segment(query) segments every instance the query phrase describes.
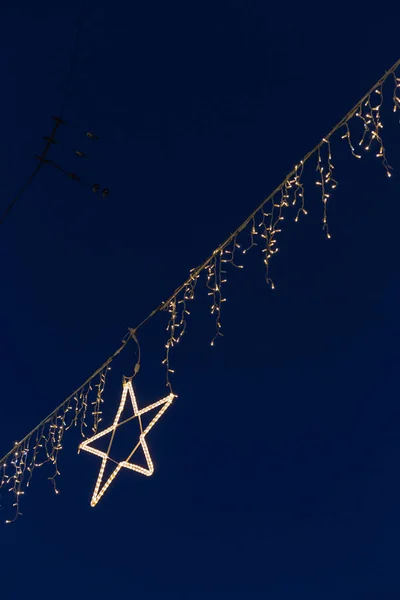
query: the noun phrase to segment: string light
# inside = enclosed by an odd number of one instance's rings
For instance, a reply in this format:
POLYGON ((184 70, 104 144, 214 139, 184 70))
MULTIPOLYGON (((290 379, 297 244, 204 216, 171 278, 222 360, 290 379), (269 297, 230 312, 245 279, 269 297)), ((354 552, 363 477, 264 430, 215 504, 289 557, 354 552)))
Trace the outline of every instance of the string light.
POLYGON ((261 232, 261 236, 265 241, 265 247, 261 250, 264 255, 264 262, 266 271, 265 278, 266 282, 270 285, 271 289, 275 290, 275 285, 270 276, 270 259, 280 250, 276 245, 277 242, 276 235, 282 231, 278 226, 283 219, 284 221, 283 209, 289 206, 288 181, 285 181, 283 186, 280 189, 280 197, 275 194, 272 198, 269 212, 265 212, 265 207, 262 207, 262 220, 259 225, 261 232))
POLYGON ((172 394, 172 387, 169 375, 175 373, 171 367, 170 362, 170 349, 180 342, 186 330, 187 324, 187 318, 190 314, 187 306, 188 302, 195 299, 195 289, 200 275, 193 273, 181 293, 170 301, 167 306, 167 310, 170 316, 166 329, 169 333, 169 337, 165 345, 165 357, 162 363, 166 368, 166 385, 172 394))
MULTIPOLYGON (((34 470, 47 464, 51 466, 52 472, 48 478, 56 495, 60 493, 56 483, 57 478, 60 474, 58 462, 59 454, 63 447, 62 442, 65 431, 73 427, 79 427, 81 435, 85 436, 84 430, 88 426, 87 419, 88 397, 93 388, 90 382, 81 388, 79 392, 74 394, 45 420, 21 442, 16 442, 13 451, 8 457, 7 462, 2 460, 2 475, 0 481, 0 490, 8 484, 7 490, 13 494, 14 518, 7 519, 6 523, 13 523, 22 513, 20 509, 21 497, 30 485, 34 470)), ((92 403, 94 408, 92 416, 93 420, 92 428, 98 425, 99 417, 97 408, 100 404, 99 399, 102 399, 105 384, 104 369, 99 374, 96 397, 92 403)))
POLYGON ((145 438, 155 424, 169 407, 172 403, 175 397, 172 393, 166 397, 140 410, 139 411, 131 380, 124 380, 123 389, 120 404, 112 425, 106 429, 81 443, 78 451, 83 450, 100 457, 102 461, 91 501, 91 506, 94 507, 99 501, 122 468, 127 468, 147 476, 154 474, 154 467, 145 438), (118 463, 109 457, 113 442, 116 429, 134 418, 138 418, 140 429, 139 441, 125 460, 118 463), (90 444, 111 432, 111 438, 106 453, 94 448, 90 444), (147 467, 145 468, 130 462, 131 459, 140 446, 142 448, 146 462, 147 467), (120 419, 125 406, 128 393, 131 400, 134 415, 120 423, 120 419), (158 407, 161 407, 145 429, 143 429, 141 417, 144 414, 158 407), (104 474, 107 463, 110 459, 116 466, 109 477, 103 485, 104 474))
POLYGON ((295 186, 293 192, 293 198, 292 205, 293 207, 297 206, 298 202, 298 198, 300 198, 301 205, 298 209, 296 216, 294 220, 297 223, 301 214, 307 215, 307 212, 305 208, 304 186, 301 180, 303 174, 304 166, 304 162, 302 159, 299 164, 295 166, 293 179, 289 181, 290 187, 295 186))
POLYGON ((168 339, 165 345, 166 354, 163 363, 166 368, 166 384, 173 398, 170 376, 174 372, 170 364, 170 351, 182 338, 187 329, 188 301, 194 299, 194 291, 201 274, 205 273, 207 291, 211 299, 210 311, 216 321, 216 332, 211 345, 222 335, 221 308, 226 299, 222 291, 227 275, 223 265, 231 265, 241 269, 243 265, 237 262, 237 253, 247 254, 254 247, 260 248, 263 255, 266 281, 273 290, 275 286, 270 276, 270 260, 278 251, 277 236, 281 232, 286 210, 293 209, 297 210, 293 221, 298 222, 300 216, 308 214, 305 205, 304 167, 315 154, 317 160, 316 169, 318 173, 317 186, 321 188, 321 196, 323 204, 323 229, 330 238, 327 215, 327 206, 332 190, 338 185, 332 174, 334 169, 331 150, 331 140, 336 133, 345 130, 341 138, 346 140, 353 156, 360 160, 362 155, 356 152, 350 129, 350 122, 355 117, 360 121, 363 129, 358 146, 368 152, 373 147, 376 157, 380 159, 389 178, 392 169, 387 160, 382 137, 383 125, 381 115, 383 103, 383 86, 390 74, 394 79, 393 112, 400 111, 400 78, 395 73, 400 64, 400 58, 327 135, 295 165, 293 169, 275 189, 207 259, 196 268, 191 269, 188 279, 164 302, 160 303, 135 329, 131 328, 114 354, 71 395, 0 460, 1 470, 0 489, 7 487, 13 494, 17 518, 19 511, 19 501, 25 487, 29 486, 33 470, 50 462, 54 470, 50 478, 57 493, 55 481, 59 473, 57 462, 65 431, 79 425, 82 438, 88 426, 89 398, 93 388, 97 387, 96 396, 91 402, 92 432, 96 435, 102 419, 103 396, 107 373, 114 358, 125 348, 128 341, 136 338, 137 331, 159 312, 166 311, 170 314, 167 327, 168 339), (91 383, 98 377, 97 383, 91 383))
MULTIPOLYGON (((383 83, 392 71, 395 81, 395 90, 393 95, 394 109, 400 108, 400 98, 395 94, 400 85, 400 78, 396 78, 393 67, 328 135, 321 140, 314 150, 304 157, 276 190, 245 221, 212 255, 200 268, 191 270, 198 276, 204 270, 206 274, 206 288, 211 300, 210 313, 216 317, 216 332, 211 342, 212 347, 217 338, 222 335, 221 314, 222 302, 227 301, 222 292, 222 285, 227 282, 226 271, 222 269, 222 262, 242 269, 244 265, 236 263, 236 253, 240 250, 244 254, 259 244, 258 235, 265 243, 262 249, 266 271, 265 279, 272 289, 276 287, 270 276, 270 260, 279 250, 277 236, 280 232, 285 210, 290 207, 297 207, 295 222, 299 221, 300 216, 309 214, 305 207, 305 188, 302 180, 305 163, 315 152, 317 157, 316 169, 319 176, 316 183, 321 189, 321 198, 323 205, 322 228, 327 238, 331 238, 328 222, 327 207, 332 191, 339 185, 334 175, 334 167, 332 155, 331 138, 341 127, 345 127, 345 134, 340 136, 347 141, 353 156, 360 159, 361 155, 356 153, 352 142, 349 121, 355 116, 362 118, 364 131, 360 143, 361 147, 368 138, 367 151, 372 143, 379 142, 379 152, 375 155, 381 159, 389 178, 391 168, 387 161, 382 139, 379 131, 383 128, 380 113, 383 102, 383 83), (247 233, 250 242, 243 247, 238 238, 241 233, 247 233), (373 93, 379 100, 374 104, 371 98, 373 93), (261 215, 261 220, 257 225, 256 216, 261 215)), ((166 345, 166 357, 163 363, 167 365, 167 384, 172 392, 169 375, 174 372, 169 365, 169 354, 172 347, 181 339, 181 335, 176 336, 177 322, 176 294, 169 301, 167 308, 171 316, 167 329, 171 333, 166 345)))
POLYGON ((393 112, 396 112, 398 108, 400 111, 400 97, 396 95, 399 93, 400 95, 400 89, 399 91, 400 85, 400 78, 396 76, 395 72, 392 72, 392 73, 394 80, 393 102, 393 112))
POLYGON ((325 168, 321 153, 321 148, 318 148, 318 154, 316 170, 319 172, 320 178, 316 182, 317 185, 321 187, 321 194, 324 212, 323 215, 323 230, 325 230, 327 238, 330 239, 331 237, 329 230, 327 218, 327 203, 330 196, 328 190, 337 188, 337 182, 333 177, 333 171, 334 167, 332 163, 331 145, 329 139, 323 138, 323 143, 327 145, 328 151, 328 155, 326 163, 327 165, 325 168))
POLYGON ((107 373, 112 368, 108 366, 100 373, 100 381, 96 384, 97 390, 96 399, 92 403, 93 409, 92 413, 93 417, 93 424, 92 431, 97 434, 98 427, 102 419, 101 414, 102 416, 101 406, 104 401, 102 397, 104 391, 106 380, 107 373))
MULTIPOLYGON (((216 253, 207 269, 207 275, 206 286, 208 290, 208 294, 212 299, 210 310, 211 314, 215 316, 216 328, 216 332, 210 343, 212 347, 215 343, 217 337, 222 336, 221 313, 222 303, 226 301, 226 299, 222 293, 222 285, 227 281, 224 278, 225 272, 222 268, 222 262, 232 262, 234 265, 234 251, 222 249, 216 253), (226 254, 231 258, 222 258, 226 254)), ((234 239, 233 243, 235 248, 236 242, 234 239)))
POLYGON ((346 129, 346 133, 340 137, 343 139, 347 139, 348 140, 348 144, 350 148, 352 155, 358 159, 362 159, 361 155, 355 153, 355 149, 352 143, 351 138, 351 134, 349 126, 347 122, 343 125, 346 129))
POLYGON ((15 509, 15 514, 13 519, 6 520, 7 524, 14 522, 22 513, 20 511, 20 496, 24 494, 22 487, 24 477, 27 466, 27 457, 29 450, 30 437, 22 443, 24 444, 20 448, 17 442, 15 446, 16 450, 10 462, 15 472, 10 476, 6 476, 4 471, 5 479, 4 483, 12 484, 8 491, 12 492, 14 499, 13 506, 15 509))
POLYGON ((258 233, 256 223, 255 216, 253 216, 251 221, 250 236, 250 245, 249 245, 243 249, 242 250, 243 254, 245 254, 249 251, 254 247, 258 245, 258 244, 255 240, 258 233))

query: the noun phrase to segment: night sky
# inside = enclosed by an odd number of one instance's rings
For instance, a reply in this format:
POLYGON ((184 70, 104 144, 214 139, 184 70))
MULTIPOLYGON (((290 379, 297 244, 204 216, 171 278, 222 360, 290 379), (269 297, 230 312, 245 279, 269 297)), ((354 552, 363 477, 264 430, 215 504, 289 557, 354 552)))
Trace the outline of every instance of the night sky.
MULTIPOLYGON (((399 332, 400 271, 398 262, 400 143, 399 113, 391 112, 392 79, 386 86, 383 136, 394 176, 389 180, 377 158, 369 155, 357 162, 339 135, 332 148, 338 186, 329 202, 330 241, 321 230, 322 206, 311 161, 305 178, 308 215, 295 224, 289 212, 279 239, 280 251, 270 264, 275 291, 265 283, 262 255, 257 248, 243 258, 244 270, 229 269, 221 321, 224 335, 210 348, 215 326, 203 285, 191 309, 186 335, 172 355, 176 401, 147 438, 156 469, 151 479, 129 471, 122 472, 95 509, 89 505, 101 460, 77 451, 78 436, 67 434, 60 458, 59 496, 54 495, 45 470, 36 470, 29 493, 23 497, 22 516, 14 525, 1 526, 1 598, 109 598, 122 593, 126 599, 394 600, 400 598, 400 479, 399 332)), ((128 327, 134 327, 187 277, 239 224, 400 56, 397 14, 357 4, 353 10, 334 14, 335 5, 308 8, 250 0, 194 2, 89 3, 65 109, 65 118, 75 125, 59 128, 52 158, 66 169, 111 190, 105 199, 46 165, 0 228, 1 278, 0 313, 1 390, 0 447, 1 456, 87 378, 118 347, 128 327), (101 138, 93 143, 83 135, 89 129, 101 138), (76 158, 74 149, 84 150, 90 158, 76 158)), ((41 152, 65 96, 66 81, 80 10, 78 5, 43 2, 27 7, 16 2, 1 8, 0 210, 4 209, 36 165, 33 154, 41 152)), ((167 315, 159 314, 140 332, 142 367, 135 384, 141 407, 166 395, 162 361, 166 336, 167 315)), ((113 366, 105 393, 104 426, 111 424, 119 402, 122 374, 131 375, 136 359, 135 346, 130 344, 113 366)))

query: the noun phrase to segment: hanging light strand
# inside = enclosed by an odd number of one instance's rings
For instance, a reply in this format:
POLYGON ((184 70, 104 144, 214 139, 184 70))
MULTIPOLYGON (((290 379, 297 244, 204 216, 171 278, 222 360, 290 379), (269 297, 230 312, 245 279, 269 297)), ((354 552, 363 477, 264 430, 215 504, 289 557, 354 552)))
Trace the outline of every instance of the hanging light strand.
POLYGON ((21 497, 30 485, 34 470, 47 464, 51 465, 51 473, 48 478, 52 485, 55 493, 59 493, 56 483, 57 478, 60 474, 58 463, 58 456, 63 447, 62 442, 65 432, 73 427, 79 427, 81 436, 86 437, 85 430, 88 426, 87 420, 88 398, 94 387, 98 388, 96 396, 92 403, 92 432, 97 428, 101 419, 101 412, 100 408, 110 362, 125 346, 129 338, 125 338, 122 345, 102 366, 94 375, 72 394, 20 442, 16 442, 13 448, 0 462, 1 467, 0 488, 1 492, 7 491, 13 494, 14 517, 5 522, 12 523, 21 515, 20 504, 21 497), (92 382, 97 376, 100 380, 93 387, 92 382))
POLYGON ((165 345, 165 357, 162 363, 166 369, 166 385, 172 394, 172 386, 170 377, 175 371, 171 368, 170 359, 170 350, 179 343, 186 331, 187 323, 187 318, 190 314, 188 307, 188 302, 195 299, 195 289, 200 275, 193 275, 184 290, 178 295, 172 299, 168 307, 168 312, 170 316, 166 329, 169 334, 168 340, 165 345))

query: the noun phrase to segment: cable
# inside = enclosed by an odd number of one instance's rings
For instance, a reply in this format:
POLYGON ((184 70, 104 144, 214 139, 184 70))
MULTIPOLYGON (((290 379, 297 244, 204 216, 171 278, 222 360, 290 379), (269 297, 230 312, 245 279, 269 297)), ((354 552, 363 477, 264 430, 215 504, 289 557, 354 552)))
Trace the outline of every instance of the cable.
MULTIPOLYGON (((137 332, 155 315, 168 307, 173 300, 208 266, 215 256, 231 243, 234 239, 250 222, 266 203, 272 200, 276 193, 280 191, 288 180, 295 174, 296 170, 294 168, 275 189, 241 224, 226 240, 215 249, 211 255, 196 268, 191 270, 191 273, 188 279, 176 289, 168 299, 160 304, 144 319, 134 328, 129 329, 121 345, 107 361, 99 368, 78 388, 19 442, 0 460, 0 464, 4 463, 11 455, 17 447, 20 447, 34 433, 42 426, 52 419, 60 409, 78 393, 112 361, 122 350, 132 338, 138 343, 136 336, 137 332)), ((387 77, 395 71, 400 65, 400 58, 394 64, 371 88, 356 104, 331 130, 313 149, 305 155, 301 162, 303 164, 320 149, 326 139, 327 140, 355 114, 358 108, 370 95, 373 91, 383 84, 387 77)), ((140 369, 137 366, 135 373, 140 369)), ((140 358, 138 363, 140 366, 140 358)))
POLYGON ((67 398, 49 415, 44 419, 28 434, 20 441, 14 446, 13 450, 8 453, 0 460, 0 464, 4 463, 10 455, 14 452, 16 447, 22 444, 36 431, 42 426, 46 424, 58 410, 62 408, 66 402, 70 400, 78 393, 97 375, 102 372, 123 349, 131 338, 131 334, 127 334, 123 340, 121 345, 88 379, 67 398))
POLYGON ((45 148, 42 153, 40 157, 40 161, 36 168, 20 190, 8 206, 4 212, 0 220, 0 225, 2 224, 14 205, 22 194, 27 188, 45 163, 45 158, 54 140, 55 135, 58 129, 62 122, 61 119, 56 119, 56 122, 50 135, 47 141, 45 148))
POLYGON ((64 96, 60 111, 60 120, 56 124, 52 132, 40 157, 41 160, 35 169, 6 208, 3 213, 0 219, 0 225, 2 225, 16 203, 35 178, 45 163, 44 160, 54 139, 55 134, 62 121, 62 116, 64 112, 68 93, 72 79, 73 70, 76 62, 77 53, 81 32, 83 27, 85 12, 85 4, 84 4, 81 12, 80 19, 78 23, 77 31, 74 45, 71 57, 64 96))

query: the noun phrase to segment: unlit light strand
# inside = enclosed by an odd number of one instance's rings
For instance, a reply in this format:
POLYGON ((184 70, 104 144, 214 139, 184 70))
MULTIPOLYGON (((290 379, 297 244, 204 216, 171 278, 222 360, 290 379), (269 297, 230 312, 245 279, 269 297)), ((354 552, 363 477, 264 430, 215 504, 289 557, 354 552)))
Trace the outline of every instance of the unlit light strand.
POLYGON ((196 285, 200 276, 194 274, 183 291, 169 303, 167 310, 170 315, 166 330, 170 334, 165 346, 165 357, 162 363, 166 368, 166 385, 172 394, 172 386, 170 376, 175 370, 171 368, 170 361, 170 350, 179 343, 186 331, 187 323, 187 318, 190 314, 188 307, 188 302, 194 300, 195 296, 195 291, 196 285))

